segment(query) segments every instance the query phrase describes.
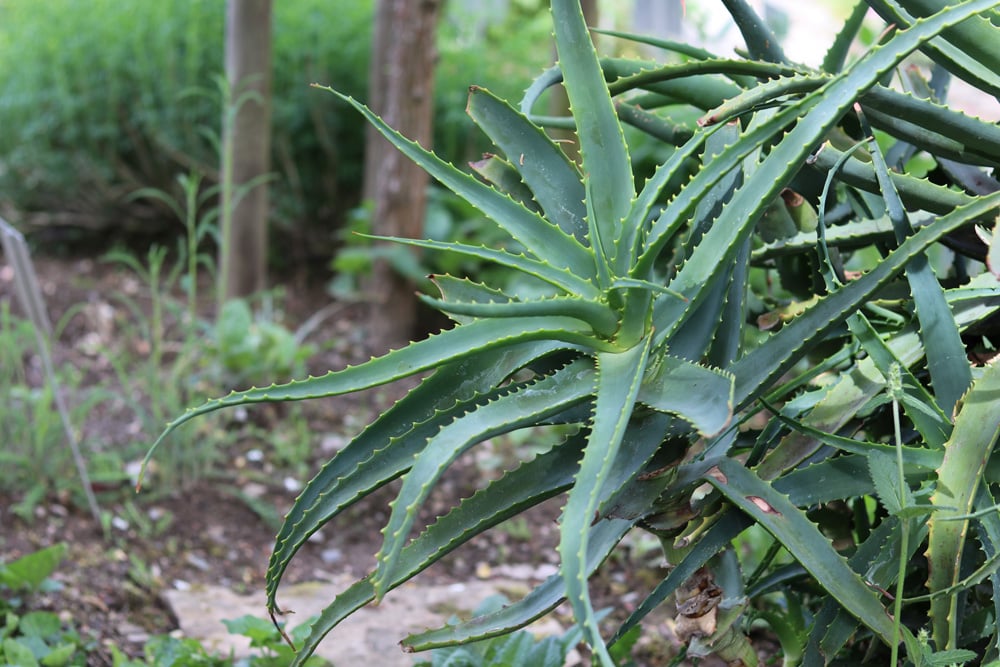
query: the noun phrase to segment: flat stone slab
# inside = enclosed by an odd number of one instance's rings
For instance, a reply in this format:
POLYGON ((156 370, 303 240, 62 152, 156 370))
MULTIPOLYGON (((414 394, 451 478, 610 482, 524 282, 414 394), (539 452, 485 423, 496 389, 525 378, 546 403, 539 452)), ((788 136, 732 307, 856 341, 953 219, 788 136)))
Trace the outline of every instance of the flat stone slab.
MULTIPOLYGON (((399 643, 408 634, 442 626, 453 616, 466 617, 487 598, 500 593, 512 599, 522 597, 529 589, 525 581, 493 579, 441 585, 404 584, 390 592, 378 606, 370 605, 357 611, 330 632, 316 653, 338 665, 378 665, 382 667, 412 667, 418 654, 403 653, 399 643)), ((222 586, 198 585, 186 590, 168 590, 164 595, 177 618, 184 636, 198 639, 207 648, 227 655, 231 649, 236 657, 245 657, 249 651, 249 639, 229 634, 221 620, 234 619, 247 614, 267 619, 264 591, 251 595, 239 595, 222 586)), ((318 614, 342 591, 355 581, 346 576, 342 581, 297 584, 281 587, 278 600, 282 608, 296 612, 288 617, 290 629, 318 614)), ((543 620, 529 628, 538 635, 560 634, 563 630, 554 619, 543 620)))

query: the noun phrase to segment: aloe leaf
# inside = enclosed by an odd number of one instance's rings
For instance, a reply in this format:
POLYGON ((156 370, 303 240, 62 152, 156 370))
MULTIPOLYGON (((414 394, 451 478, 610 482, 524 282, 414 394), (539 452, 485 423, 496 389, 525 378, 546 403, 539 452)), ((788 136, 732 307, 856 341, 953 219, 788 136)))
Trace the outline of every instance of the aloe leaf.
POLYGON ((780 63, 787 60, 780 46, 780 42, 773 32, 745 0, 723 0, 723 4, 729 12, 744 38, 750 57, 754 59, 780 63))
POLYGON ((470 89, 467 111, 476 123, 504 153, 509 161, 517 164, 517 171, 550 221, 554 222, 565 232, 572 235, 583 245, 587 245, 583 186, 579 172, 562 151, 542 130, 533 124, 523 115, 485 89, 474 86, 470 89))
POLYGON ((959 110, 936 103, 929 99, 917 97, 910 93, 901 92, 882 86, 876 86, 863 96, 862 101, 867 111, 873 109, 889 115, 904 119, 926 130, 932 130, 964 146, 966 150, 994 160, 1000 151, 1000 126, 967 114, 959 110))
POLYGON ((860 454, 841 454, 794 470, 773 481, 772 485, 778 492, 788 496, 792 503, 801 508, 843 499, 868 495, 875 491, 868 474, 867 456, 860 454))
POLYGON ((501 321, 480 320, 448 330, 357 366, 352 366, 320 376, 262 388, 254 388, 207 401, 171 422, 147 453, 143 465, 147 464, 161 442, 179 426, 196 417, 222 408, 258 402, 301 400, 345 394, 395 381, 473 354, 533 340, 564 338, 572 344, 587 344, 590 327, 576 319, 563 317, 506 318, 501 321))
MULTIPOLYGON (((719 105, 726 99, 740 92, 741 88, 734 83, 712 75, 693 75, 689 73, 679 74, 673 79, 644 83, 645 88, 674 100, 679 104, 687 104, 700 109, 707 109, 719 105)), ((532 108, 546 89, 563 81, 563 72, 556 66, 547 70, 534 80, 525 93, 519 107, 522 113, 535 123, 548 124, 540 122, 540 116, 531 113, 532 108)), ((644 71, 651 71, 660 67, 658 63, 633 59, 605 57, 598 60, 606 81, 633 76, 644 71)))
POLYGON ((852 44, 860 31, 869 7, 864 0, 857 0, 850 14, 844 23, 826 54, 821 67, 823 71, 830 73, 839 72, 844 66, 852 44))
MULTIPOLYGON (((439 519, 404 548, 400 561, 403 565, 391 587, 400 585, 476 535, 555 495, 570 485, 586 439, 581 435, 574 435, 564 442, 509 472, 462 502, 452 511, 439 519)), ((352 613, 375 600, 375 590, 369 575, 352 585, 325 608, 310 630, 310 634, 296 656, 296 664, 304 663, 327 634, 352 613)))
POLYGON ((578 360, 540 380, 516 387, 441 428, 416 456, 396 498, 392 503, 391 517, 383 530, 384 542, 377 556, 378 566, 372 581, 379 599, 385 594, 396 575, 396 568, 419 509, 444 470, 467 448, 488 438, 534 424, 585 400, 593 391, 594 375, 593 362, 589 358, 578 360))
MULTIPOLYGON (((832 547, 829 541, 797 506, 737 461, 725 459, 705 478, 734 504, 770 532, 813 577, 823 589, 888 645, 892 644, 893 622, 877 595, 832 547)), ((903 627, 903 635, 910 655, 918 655, 920 650, 915 638, 903 627)))
MULTIPOLYGON (((896 581, 900 559, 910 560, 926 534, 926 527, 922 521, 910 518, 911 534, 916 538, 910 540, 910 551, 901 554, 901 521, 895 517, 888 517, 869 534, 848 560, 851 569, 863 576, 865 581, 884 590, 892 586, 896 581)), ((858 620, 853 617, 833 599, 828 599, 816 614, 809 636, 804 664, 829 664, 859 628, 858 620)))
POLYGON ((623 232, 621 225, 635 194, 628 149, 593 45, 586 25, 580 3, 575 0, 553 0, 552 7, 556 45, 568 98, 576 120, 585 180, 588 186, 588 205, 592 206, 596 224, 604 243, 605 254, 618 268, 615 274, 624 275, 629 258, 623 250, 621 258, 616 258, 618 244, 623 232))
MULTIPOLYGON (((857 313, 847 320, 851 331, 879 369, 887 372, 895 364, 900 370, 902 387, 905 395, 901 401, 906 413, 926 443, 934 448, 941 448, 951 433, 952 425, 949 418, 932 395, 923 386, 900 358, 896 356, 892 349, 881 337, 863 314, 857 313)), ((950 308, 945 300, 948 319, 958 326, 954 319, 950 308)))
POLYGON ((621 121, 669 145, 676 146, 682 145, 690 139, 694 133, 692 126, 683 122, 672 114, 670 118, 665 118, 644 109, 635 104, 629 104, 616 100, 615 108, 621 121))
POLYGON ((667 355, 655 361, 655 370, 643 381, 637 397, 638 402, 654 409, 677 416, 693 425, 701 435, 708 437, 718 434, 730 423, 733 412, 733 395, 734 379, 731 374, 667 355))
MULTIPOLYGON (((909 208, 918 208, 932 213, 941 214, 946 213, 957 207, 971 202, 974 198, 965 193, 904 174, 892 173, 891 178, 905 205, 909 208)), ((853 158, 846 161, 839 173, 840 180, 847 184, 872 193, 881 193, 872 165, 853 158)), ((811 158, 808 164, 820 171, 830 171, 843 156, 842 152, 827 144, 811 158)))
POLYGON ((572 297, 551 297, 523 301, 512 299, 502 302, 467 302, 445 301, 419 294, 421 301, 436 309, 446 313, 476 317, 497 318, 532 316, 551 316, 556 315, 576 318, 589 324, 597 334, 607 337, 612 336, 619 326, 617 313, 604 303, 572 297))
POLYGON ((568 293, 585 298, 597 299, 601 293, 591 280, 580 277, 566 269, 556 267, 544 260, 539 260, 507 251, 453 242, 447 242, 369 235, 358 235, 378 240, 385 240, 407 245, 458 254, 497 263, 548 283, 568 293))
POLYGON ((622 75, 608 86, 612 96, 639 89, 656 90, 659 84, 679 79, 686 79, 700 75, 711 74, 741 74, 762 78, 789 77, 802 73, 802 69, 794 66, 776 64, 754 60, 732 59, 718 59, 714 60, 703 60, 674 64, 661 65, 654 68, 646 68, 632 74, 622 75))
MULTIPOLYGON (((837 380, 803 422, 809 426, 825 433, 837 433, 860 409, 886 387, 885 379, 871 356, 858 362, 856 366, 837 380)), ((985 274, 973 280, 970 286, 947 291, 947 295, 955 321, 963 329, 983 320, 995 311, 1000 300, 1000 289, 983 289, 982 285, 994 282, 991 276, 985 274)), ((821 441, 794 432, 771 451, 757 469, 758 475, 765 479, 772 479, 785 470, 792 468, 816 451, 821 441)), ((892 336, 888 343, 893 356, 905 367, 911 367, 923 357, 924 351, 915 328, 908 327, 892 336)))
POLYGON ((561 571, 566 583, 566 595, 573 609, 575 617, 595 655, 609 667, 613 664, 602 639, 593 610, 587 585, 588 570, 586 566, 590 523, 606 494, 605 485, 612 470, 634 406, 648 358, 650 339, 647 335, 642 343, 620 353, 597 353, 596 399, 588 446, 582 460, 576 482, 570 492, 561 522, 559 551, 562 560, 561 571))
POLYGON ((480 160, 469 163, 469 167, 482 179, 491 184, 498 190, 506 194, 532 212, 540 214, 544 212, 534 199, 534 194, 522 179, 520 173, 509 161, 496 155, 487 154, 480 160))
MULTIPOLYGON (((608 539, 618 542, 627 529, 647 513, 664 488, 657 480, 638 480, 636 476, 658 449, 664 434, 670 429, 671 418, 655 413, 631 420, 618 454, 609 473, 607 487, 618 490, 600 506, 602 519, 591 527, 592 532, 588 542, 587 573, 592 573, 614 545, 608 539)), ((507 608, 500 617, 475 619, 455 627, 443 628, 422 636, 420 650, 447 643, 473 640, 521 627, 557 605, 562 600, 564 592, 562 575, 554 575, 539 589, 507 608), (500 626, 500 618, 509 625, 500 626)))
POLYGON ((348 103, 361 113, 388 141, 432 176, 476 208, 508 232, 536 257, 544 257, 557 267, 573 270, 585 278, 593 275, 591 253, 574 238, 555 225, 504 194, 456 168, 394 130, 363 104, 328 87, 319 86, 348 103))
MULTIPOLYGON (((923 338, 928 341, 933 341, 933 345, 925 345, 928 368, 938 403, 946 413, 950 413, 955 404, 972 382, 971 370, 957 326, 952 317, 941 286, 929 263, 926 254, 920 253, 909 262, 905 270, 923 338)), ((872 156, 876 175, 882 188, 888 214, 896 232, 897 242, 914 233, 913 226, 891 181, 888 168, 877 142, 872 141, 872 156)), ((865 116, 861 114, 862 126, 870 135, 870 129, 865 121, 865 116)))
POLYGON ((726 122, 746 112, 777 103, 786 96, 812 92, 829 81, 831 77, 814 74, 797 74, 766 81, 744 91, 710 110, 697 121, 700 126, 708 126, 726 122))
MULTIPOLYGON (((771 408, 776 419, 790 428, 806 435, 836 449, 864 456, 879 454, 883 456, 895 456, 896 446, 868 441, 858 441, 847 437, 821 431, 806 424, 801 421, 790 418, 771 408)), ((928 470, 935 470, 940 464, 943 453, 939 451, 916 447, 903 446, 904 458, 909 465, 918 467, 928 470)))
MULTIPOLYGON (((938 39, 921 48, 933 59, 961 78, 996 97, 1000 97, 1000 78, 993 67, 1000 59, 1000 48, 997 43, 1000 32, 985 16, 978 16, 950 28, 938 39)), ((943 11, 956 4, 955 0, 870 0, 869 4, 886 22, 899 26, 911 25, 917 17, 926 16, 943 11)))
MULTIPOLYGON (((550 577, 523 598, 491 614, 474 618, 466 622, 410 636, 405 640, 405 644, 414 650, 425 650, 436 647, 468 642, 500 635, 522 627, 550 612, 565 599, 565 585, 563 576, 558 574, 550 577)), ((596 570, 632 526, 634 522, 623 519, 611 519, 598 522, 594 525, 586 527, 589 533, 587 542, 586 569, 588 575, 596 570)))
POLYGON ((744 407, 761 389, 790 368, 807 346, 804 341, 818 342, 824 335, 842 322, 872 294, 894 277, 916 256, 947 233, 995 209, 1000 203, 1000 195, 990 195, 946 215, 909 237, 877 266, 863 277, 849 283, 822 299, 807 311, 794 319, 770 338, 768 344, 754 349, 730 367, 736 378, 735 398, 737 409, 744 407))
POLYGON ((266 587, 269 609, 277 609, 275 598, 278 585, 290 560, 311 535, 340 511, 365 494, 408 469, 414 455, 441 426, 468 410, 470 405, 486 400, 486 396, 512 374, 534 360, 551 352, 559 346, 548 342, 536 342, 484 353, 441 367, 379 417, 341 450, 306 485, 287 514, 276 537, 267 572, 266 587))
MULTIPOLYGON (((792 104, 753 130, 749 131, 722 156, 698 173, 668 209, 672 215, 661 217, 650 233, 633 275, 644 277, 651 269, 665 241, 661 229, 670 227, 673 216, 686 217, 700 197, 739 160, 798 116, 796 124, 769 153, 768 157, 737 193, 672 282, 671 287, 681 293, 695 297, 716 265, 727 256, 731 256, 752 230, 752 224, 798 169, 819 139, 829 131, 855 99, 872 86, 904 57, 943 29, 989 7, 989 0, 973 0, 929 19, 915 23, 913 27, 898 34, 885 44, 870 51, 843 74, 797 103, 792 104)), ((683 317, 677 316, 677 327, 683 322, 683 317)))
MULTIPOLYGON (((960 566, 968 532, 969 520, 948 520, 969 513, 984 473, 986 461, 1000 434, 1000 412, 996 408, 996 399, 1000 390, 1000 364, 995 363, 988 366, 956 408, 955 427, 945 449, 944 461, 938 471, 938 483, 930 502, 941 509, 931 515, 927 554, 929 561, 929 589, 932 594, 950 587, 960 580, 960 566)), ((937 646, 951 649, 956 647, 959 629, 957 613, 958 597, 951 596, 931 600, 931 615, 933 636, 937 646)))

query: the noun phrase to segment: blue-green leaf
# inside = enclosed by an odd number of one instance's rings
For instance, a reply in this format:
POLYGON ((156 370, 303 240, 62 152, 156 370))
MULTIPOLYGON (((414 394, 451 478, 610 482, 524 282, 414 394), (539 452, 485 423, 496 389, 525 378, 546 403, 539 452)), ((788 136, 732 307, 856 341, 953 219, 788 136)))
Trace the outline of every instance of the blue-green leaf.
POLYGON ((571 108, 576 120, 585 181, 588 185, 589 201, 603 243, 604 253, 617 269, 614 274, 624 275, 628 265, 627 247, 621 250, 621 257, 616 257, 622 232, 622 222, 628 212, 635 194, 631 165, 625 140, 578 0, 552 0, 552 10, 559 62, 571 108))
POLYGON ((566 594, 586 638, 599 660, 607 667, 612 667, 613 663, 602 640, 591 603, 587 582, 589 572, 586 566, 591 521, 607 494, 605 484, 615 463, 619 447, 625 434, 646 366, 650 340, 648 336, 642 343, 621 353, 598 353, 597 358, 597 377, 596 398, 591 432, 578 475, 563 512, 560 529, 561 572, 566 582, 566 594))

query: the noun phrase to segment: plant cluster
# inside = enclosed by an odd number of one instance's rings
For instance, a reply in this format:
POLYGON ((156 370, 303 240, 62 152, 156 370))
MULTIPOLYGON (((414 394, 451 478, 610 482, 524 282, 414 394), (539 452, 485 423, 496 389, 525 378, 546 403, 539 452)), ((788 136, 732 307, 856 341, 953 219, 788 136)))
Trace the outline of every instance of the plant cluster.
POLYGON ((947 78, 956 76, 995 96, 1000 90, 1000 16, 996 0, 858 2, 818 71, 788 61, 767 26, 740 0, 725 3, 746 40, 746 57, 726 58, 679 43, 654 42, 677 57, 671 64, 596 56, 577 0, 552 0, 558 65, 535 80, 517 109, 482 87, 472 87, 466 111, 497 147, 473 177, 400 135, 354 98, 337 92, 396 147, 510 234, 511 246, 396 238, 401 243, 495 263, 517 274, 525 290, 438 274, 423 301, 452 317, 455 327, 353 368, 213 399, 178 418, 168 429, 220 408, 346 394, 425 372, 426 378, 336 454, 303 490, 278 533, 267 576, 267 608, 279 616, 278 587, 290 560, 315 531, 387 483, 401 477, 373 572, 337 596, 314 624, 296 659, 301 662, 344 617, 385 595, 468 540, 550 497, 565 497, 559 529, 560 571, 520 600, 470 621, 406 637, 403 646, 420 651, 508 634, 567 601, 596 665, 615 665, 612 648, 669 597, 689 656, 714 654, 734 664, 759 664, 749 633, 762 625, 777 635, 787 664, 869 659, 924 665, 999 660, 1000 534, 993 449, 1000 427, 995 401, 1000 363, 972 364, 977 354, 994 354, 990 317, 1000 304, 993 236, 1000 207, 1000 128, 943 105, 947 78), (419 512, 446 468, 484 440, 513 431, 570 424, 562 440, 516 466, 424 527, 419 512), (607 632, 594 609, 587 580, 630 530, 655 535, 672 569, 623 624, 607 632), (636 185, 622 124, 632 125, 665 143, 669 154, 648 179, 636 185), (856 58, 849 53, 870 6, 894 27, 856 58), (541 93, 559 82, 567 89, 572 116, 553 118, 532 114, 541 93), (572 162, 540 126, 575 128, 581 162, 572 162), (764 546, 749 557, 730 545, 750 527, 764 546), (905 65, 918 49, 934 62, 929 79, 905 65), (907 171, 919 153, 922 171, 907 171))

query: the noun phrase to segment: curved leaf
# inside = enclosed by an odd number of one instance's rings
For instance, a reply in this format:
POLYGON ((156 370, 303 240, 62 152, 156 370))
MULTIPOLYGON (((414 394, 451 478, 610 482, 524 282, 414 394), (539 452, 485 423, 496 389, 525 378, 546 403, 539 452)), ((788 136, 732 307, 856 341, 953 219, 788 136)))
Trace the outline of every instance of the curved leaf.
POLYGON ((478 403, 488 400, 489 392, 530 362, 559 348, 558 344, 545 341, 517 345, 472 356, 440 368, 383 414, 336 454, 304 488, 287 514, 276 537, 267 572, 266 585, 269 609, 277 610, 276 592, 288 563, 310 536, 340 511, 371 491, 399 475, 412 464, 413 456, 443 425, 450 422, 478 403))
POLYGON ((328 87, 319 86, 347 102, 356 109, 392 144, 405 155, 426 170, 429 174, 479 210, 509 233, 534 255, 562 268, 570 269, 584 277, 593 277, 593 255, 574 238, 549 221, 528 209, 508 196, 481 182, 444 161, 418 144, 403 137, 363 104, 328 87))
POLYGON ((473 85, 470 89, 467 111, 476 123, 504 153, 509 161, 517 164, 517 171, 550 221, 554 222, 565 232, 572 235, 583 245, 587 245, 584 200, 585 195, 580 173, 563 152, 546 134, 523 115, 485 89, 473 85))
POLYGON ((591 328, 577 319, 562 317, 525 317, 505 319, 497 322, 483 320, 456 327, 364 363, 320 376, 278 385, 232 393, 224 397, 210 400, 186 413, 169 424, 163 434, 153 443, 143 462, 144 467, 167 436, 182 424, 198 416, 223 408, 250 403, 301 400, 345 394, 395 381, 470 355, 527 341, 558 338, 574 344, 586 344, 593 341, 587 333, 591 328))
MULTIPOLYGON (((945 448, 944 458, 938 473, 937 487, 931 498, 932 504, 939 508, 929 519, 930 531, 927 550, 929 575, 928 586, 932 594, 947 589, 960 580, 962 556, 968 537, 969 519, 954 519, 969 514, 984 473, 986 462, 1000 435, 1000 411, 996 408, 1000 395, 1000 364, 994 363, 988 366, 959 405, 953 432, 945 448)), ((958 596, 932 598, 931 609, 933 636, 937 647, 955 649, 959 631, 958 596)))
POLYGON ((599 660, 608 667, 614 665, 600 635, 587 586, 587 559, 591 520, 607 493, 605 486, 629 422, 648 358, 650 337, 641 344, 621 353, 598 353, 597 358, 596 398, 590 436, 577 478, 564 509, 560 527, 561 572, 566 581, 566 594, 588 643, 599 660))
MULTIPOLYGON (((585 439, 582 435, 575 435, 559 445, 514 469, 461 503, 451 512, 440 518, 405 548, 400 559, 401 566, 389 588, 395 588, 470 539, 567 488, 571 483, 585 439)), ((294 665, 303 664, 327 634, 352 613, 375 600, 375 589, 369 576, 352 585, 323 610, 298 653, 294 665)))
POLYGON ((378 599, 384 595, 395 578, 397 565, 418 511, 443 471, 467 448, 486 439, 537 423, 587 399, 593 393, 594 371, 592 359, 587 358, 575 361, 550 375, 529 384, 517 386, 441 428, 417 454, 397 496, 393 502, 389 521, 383 530, 384 542, 377 556, 378 566, 372 580, 378 599))
MULTIPOLYGON (((557 51, 567 94, 576 121, 585 182, 588 190, 587 201, 593 212, 593 223, 599 231, 605 255, 617 268, 616 275, 624 275, 628 259, 623 250, 623 258, 616 258, 619 242, 626 230, 621 225, 634 197, 634 184, 627 146, 578 0, 552 0, 552 11, 557 51)), ((592 247, 598 241, 591 239, 592 247)))

